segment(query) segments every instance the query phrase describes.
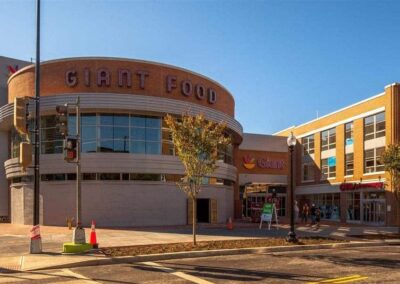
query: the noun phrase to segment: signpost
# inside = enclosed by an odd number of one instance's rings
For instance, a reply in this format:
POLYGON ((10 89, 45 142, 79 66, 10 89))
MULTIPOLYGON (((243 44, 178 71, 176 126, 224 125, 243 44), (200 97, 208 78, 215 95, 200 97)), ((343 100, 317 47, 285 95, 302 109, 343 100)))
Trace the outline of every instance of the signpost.
MULTIPOLYGON (((263 228, 262 227, 262 223, 263 221, 268 222, 268 230, 270 230, 271 224, 274 217, 276 224, 278 224, 277 212, 276 208, 275 203, 265 203, 263 207, 260 222, 259 229, 263 228)), ((276 227, 277 229, 278 231, 278 227, 276 227)))

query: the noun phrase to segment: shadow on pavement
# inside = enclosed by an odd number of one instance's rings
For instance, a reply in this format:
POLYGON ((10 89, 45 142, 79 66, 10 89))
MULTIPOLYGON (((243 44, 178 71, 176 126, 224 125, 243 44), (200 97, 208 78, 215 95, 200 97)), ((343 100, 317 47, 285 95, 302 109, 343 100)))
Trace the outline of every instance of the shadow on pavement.
MULTIPOLYGON (((344 266, 348 265, 355 266, 360 266, 364 268, 369 266, 385 268, 400 268, 400 263, 399 258, 393 259, 374 257, 373 258, 374 253, 380 253, 379 249, 370 250, 370 254, 372 257, 364 258, 366 257, 357 257, 357 252, 351 255, 341 256, 336 254, 334 255, 329 255, 322 253, 310 255, 296 256, 304 259, 314 261, 316 260, 329 262, 337 265, 344 266)), ((381 252, 386 252, 383 248, 381 252)), ((358 249, 351 249, 356 251, 358 249)))
MULTIPOLYGON (((278 279, 302 281, 311 281, 315 278, 316 279, 321 279, 317 277, 312 275, 304 275, 292 273, 276 272, 272 272, 252 270, 240 268, 231 268, 210 266, 198 265, 192 265, 167 262, 169 263, 165 263, 165 267, 171 268, 177 271, 186 273, 195 276, 202 278, 207 278, 224 280, 229 281, 260 281, 268 279, 278 279)), ((160 272, 160 269, 150 267, 146 265, 135 264, 131 266, 133 268, 144 271, 160 272)), ((162 264, 164 263, 160 261, 156 263, 162 264)))

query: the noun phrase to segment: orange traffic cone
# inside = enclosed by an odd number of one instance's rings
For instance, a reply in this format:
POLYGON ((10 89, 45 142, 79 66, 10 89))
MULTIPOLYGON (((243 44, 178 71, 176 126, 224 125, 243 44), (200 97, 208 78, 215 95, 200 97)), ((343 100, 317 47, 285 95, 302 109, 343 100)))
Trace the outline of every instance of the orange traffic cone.
POLYGON ((92 220, 91 230, 90 237, 90 243, 92 246, 92 247, 97 249, 98 247, 97 239, 95 229, 95 222, 96 221, 92 220))
POLYGON ((229 230, 233 230, 233 224, 232 219, 230 216, 228 219, 227 226, 228 231, 229 230))

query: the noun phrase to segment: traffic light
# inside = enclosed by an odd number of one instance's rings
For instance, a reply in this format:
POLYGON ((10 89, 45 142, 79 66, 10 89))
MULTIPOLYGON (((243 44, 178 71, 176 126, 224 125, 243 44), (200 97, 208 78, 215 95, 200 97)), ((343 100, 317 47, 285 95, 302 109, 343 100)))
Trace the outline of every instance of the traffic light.
POLYGON ((23 134, 28 135, 29 131, 28 128, 28 119, 29 113, 28 108, 27 99, 23 97, 18 97, 14 98, 14 126, 17 131, 21 134, 23 134))
POLYGON ((68 162, 75 162, 75 160, 77 157, 77 138, 75 137, 67 137, 64 141, 64 159, 68 162))
POLYGON ((20 149, 19 162, 25 173, 26 169, 26 168, 32 164, 32 144, 31 144, 27 142, 21 142, 20 145, 20 149))
POLYGON ((68 106, 66 105, 57 105, 56 108, 57 115, 56 116, 56 128, 61 135, 65 138, 68 134, 68 106))

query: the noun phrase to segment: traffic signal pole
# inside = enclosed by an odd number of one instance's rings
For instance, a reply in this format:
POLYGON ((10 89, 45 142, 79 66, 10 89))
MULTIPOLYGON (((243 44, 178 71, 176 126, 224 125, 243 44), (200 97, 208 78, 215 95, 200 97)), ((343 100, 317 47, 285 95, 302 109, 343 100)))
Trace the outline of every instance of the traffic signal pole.
POLYGON ((76 215, 77 221, 76 219, 77 228, 78 228, 82 229, 81 222, 81 217, 82 219, 81 212, 81 158, 80 160, 81 152, 81 122, 80 103, 80 99, 78 96, 76 104, 76 134, 77 138, 76 155, 76 186, 77 190, 76 195, 76 215))
POLYGON ((36 5, 36 50, 35 75, 35 108, 34 147, 34 179, 33 214, 33 227, 31 231, 31 240, 30 253, 34 254, 42 252, 42 246, 39 227, 40 217, 40 167, 40 107, 40 0, 36 0, 36 5))

